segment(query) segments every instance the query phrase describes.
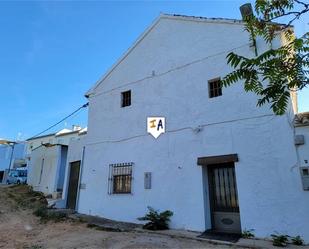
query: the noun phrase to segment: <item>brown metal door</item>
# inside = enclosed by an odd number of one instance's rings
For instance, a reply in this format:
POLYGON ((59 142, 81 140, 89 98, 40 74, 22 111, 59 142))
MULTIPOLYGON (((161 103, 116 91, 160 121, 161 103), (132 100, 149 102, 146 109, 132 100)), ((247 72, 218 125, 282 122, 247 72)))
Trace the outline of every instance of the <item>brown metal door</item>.
POLYGON ((67 208, 74 210, 75 210, 76 206, 76 201, 77 197, 79 180, 80 168, 80 161, 75 161, 77 162, 70 163, 70 171, 69 182, 68 191, 67 204, 67 208))
POLYGON ((235 174, 234 163, 224 163, 226 164, 208 165, 209 173, 209 181, 212 216, 212 225, 214 230, 221 232, 240 233, 241 231, 239 209, 237 191, 237 187, 235 174))

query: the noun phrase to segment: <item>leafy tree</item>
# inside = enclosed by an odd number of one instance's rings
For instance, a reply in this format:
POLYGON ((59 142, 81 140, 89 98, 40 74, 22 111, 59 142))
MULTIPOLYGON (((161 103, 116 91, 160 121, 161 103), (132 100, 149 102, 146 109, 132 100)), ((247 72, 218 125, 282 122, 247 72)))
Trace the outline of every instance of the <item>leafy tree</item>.
POLYGON ((250 91, 256 93, 259 97, 257 105, 261 106, 266 103, 270 103, 272 109, 275 114, 280 115, 284 114, 287 108, 290 95, 290 91, 298 91, 309 85, 309 31, 298 38, 295 38, 292 25, 295 21, 304 17, 304 15, 309 13, 309 2, 297 0, 256 0, 255 5, 256 16, 252 13, 243 17, 245 22, 245 29, 248 31, 256 53, 254 58, 248 58, 232 52, 227 55, 227 61, 235 70, 224 77, 221 83, 226 87, 243 79, 245 91, 250 91), (256 41, 256 37, 262 37, 271 49, 259 54, 257 50, 256 41), (272 48, 273 40, 282 33, 286 41, 280 48, 272 48), (282 16, 288 19, 287 23, 283 24, 279 24, 274 22, 281 20, 282 16))

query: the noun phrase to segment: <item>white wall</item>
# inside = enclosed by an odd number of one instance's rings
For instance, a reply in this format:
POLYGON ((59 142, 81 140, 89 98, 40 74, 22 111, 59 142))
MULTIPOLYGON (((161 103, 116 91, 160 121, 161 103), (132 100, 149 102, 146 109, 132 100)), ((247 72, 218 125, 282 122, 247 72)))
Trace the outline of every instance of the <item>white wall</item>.
POLYGON ((300 165, 304 167, 309 167, 309 125, 305 126, 296 127, 296 134, 299 135, 303 135, 304 137, 305 142, 304 145, 301 145, 297 146, 299 155, 300 165))
MULTIPOLYGON (((239 198, 242 229, 255 229, 255 234, 260 237, 266 237, 275 232, 293 235, 301 235, 309 242, 309 217, 306 210, 309 205, 308 193, 302 190, 293 138, 293 128, 289 123, 288 116, 275 117, 267 106, 256 108, 257 97, 250 93, 245 93, 240 83, 223 90, 223 96, 209 99, 207 80, 226 75, 231 70, 226 64, 226 55, 231 48, 241 46, 248 43, 248 36, 239 24, 220 24, 190 21, 177 21, 163 18, 144 39, 114 70, 95 91, 95 96, 90 97, 88 132, 85 153, 83 176, 81 181, 87 188, 80 191, 79 212, 119 220, 137 222, 136 218, 145 214, 148 205, 161 210, 169 209, 174 212, 171 227, 202 231, 211 227, 207 189, 203 189, 202 167, 196 165, 198 157, 237 153, 240 161, 235 165, 239 198), (134 162, 133 177, 133 193, 129 195, 108 195, 108 164, 134 162), (165 116, 167 133, 161 136, 156 140, 146 132, 146 120, 147 116, 165 116), (120 97, 121 91, 132 90, 132 106, 120 109, 120 97), (153 184, 151 190, 144 190, 144 171, 153 173, 153 184), (160 74, 176 67, 207 56, 210 58, 164 74, 160 74), (133 84, 127 84, 151 75, 153 70, 157 76, 133 84), (201 132, 195 133, 193 129, 200 125, 205 126, 201 132)), ((249 56, 253 56, 252 48, 247 45, 236 52, 249 56)), ((258 40, 259 51, 267 48, 258 40)))
POLYGON ((29 156, 33 150, 39 147, 43 144, 49 143, 53 144, 54 142, 54 135, 50 135, 48 136, 40 137, 32 139, 27 141, 27 155, 29 156))
POLYGON ((52 194, 57 191, 57 182, 60 164, 59 163, 61 156, 61 146, 57 146, 47 147, 42 146, 33 151, 32 151, 30 163, 29 161, 28 179, 27 181, 28 185, 32 186, 35 191, 39 191, 45 194, 52 194), (44 164, 42 162, 44 158, 44 164), (41 173, 42 170, 42 175, 41 173))
POLYGON ((0 145, 0 171, 3 171, 9 168, 10 166, 11 170, 14 166, 14 161, 17 160, 21 160, 25 159, 25 150, 26 144, 23 142, 19 142, 14 145, 14 150, 12 145, 0 145), (13 150, 13 154, 12 155, 12 150, 13 150), (10 164, 10 159, 11 161, 11 165, 10 164), (11 156, 12 156, 12 160, 11 160, 11 156))
MULTIPOLYGON (((58 206, 63 208, 66 206, 68 191, 69 180, 70 170, 70 163, 83 160, 83 149, 85 145, 86 141, 86 135, 82 135, 75 139, 70 141, 68 149, 68 154, 67 158, 65 175, 63 192, 62 195, 62 200, 61 204, 58 204, 58 206)), ((82 173, 82 168, 83 164, 81 163, 80 168, 81 166, 80 172, 80 176, 82 173)))

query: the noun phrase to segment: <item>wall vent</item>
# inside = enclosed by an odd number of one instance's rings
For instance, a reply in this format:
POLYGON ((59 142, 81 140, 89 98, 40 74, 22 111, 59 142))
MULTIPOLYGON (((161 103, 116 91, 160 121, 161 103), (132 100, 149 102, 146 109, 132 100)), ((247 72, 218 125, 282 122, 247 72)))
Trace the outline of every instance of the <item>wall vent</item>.
POLYGON ((295 145, 303 145, 305 142, 304 135, 295 135, 294 141, 295 145))

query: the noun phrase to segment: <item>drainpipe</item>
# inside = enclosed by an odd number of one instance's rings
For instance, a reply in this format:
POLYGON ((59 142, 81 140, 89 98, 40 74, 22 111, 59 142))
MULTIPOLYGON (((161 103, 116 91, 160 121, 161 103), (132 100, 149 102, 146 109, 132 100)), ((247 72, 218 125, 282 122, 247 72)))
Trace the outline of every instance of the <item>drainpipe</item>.
POLYGON ((13 154, 15 146, 15 142, 12 142, 13 145, 8 145, 13 147, 12 148, 9 164, 8 171, 8 173, 10 173, 11 167, 13 156, 13 154))

